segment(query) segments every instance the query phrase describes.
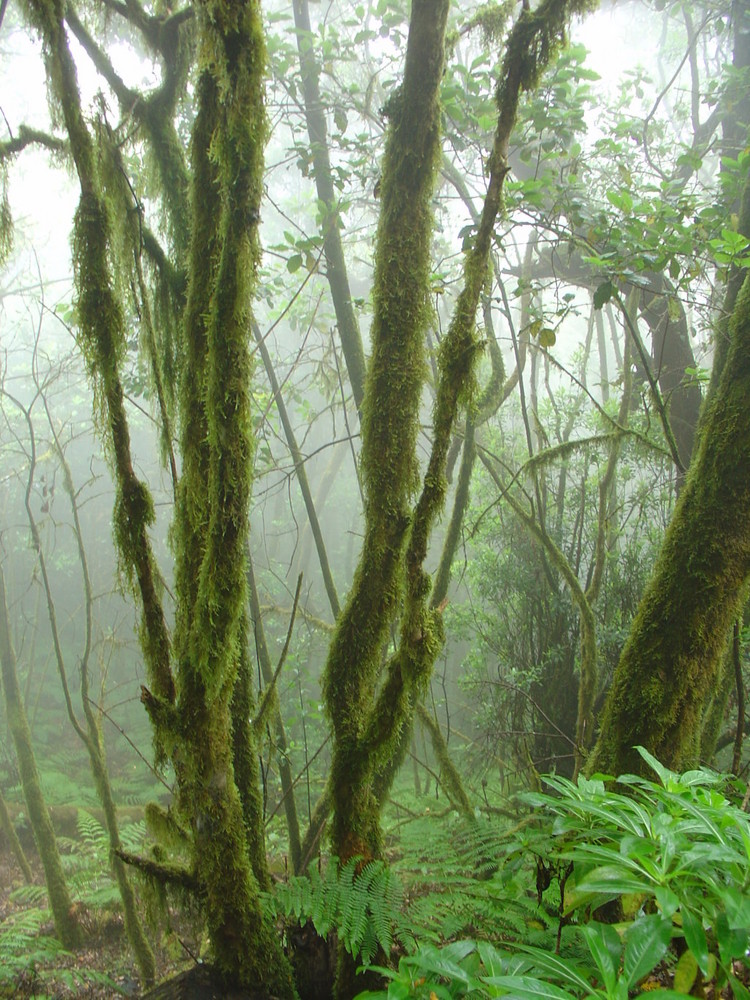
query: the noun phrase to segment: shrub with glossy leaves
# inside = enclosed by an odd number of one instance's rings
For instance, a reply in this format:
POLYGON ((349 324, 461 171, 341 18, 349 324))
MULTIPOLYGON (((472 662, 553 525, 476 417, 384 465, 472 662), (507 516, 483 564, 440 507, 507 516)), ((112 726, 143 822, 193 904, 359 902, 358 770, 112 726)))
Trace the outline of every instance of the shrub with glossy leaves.
POLYGON ((524 796, 535 814, 536 829, 524 831, 508 851, 509 855, 522 850, 535 855, 548 871, 564 872, 560 910, 566 929, 564 943, 575 933, 584 941, 586 958, 574 961, 563 946, 559 955, 523 944, 504 944, 501 950, 486 942, 459 941, 440 949, 428 945, 401 960, 398 970, 382 970, 389 982, 386 990, 360 994, 363 998, 546 997, 558 1000, 624 1000, 635 995, 684 996, 696 987, 711 984, 716 993, 728 985, 735 997, 750 1000, 750 817, 733 800, 732 778, 703 769, 677 774, 667 769, 642 748, 638 751, 656 773, 656 782, 631 775, 619 777, 614 788, 607 775, 573 781, 553 776, 545 779, 549 791, 524 796), (592 916, 616 900, 619 921, 605 924, 592 916))

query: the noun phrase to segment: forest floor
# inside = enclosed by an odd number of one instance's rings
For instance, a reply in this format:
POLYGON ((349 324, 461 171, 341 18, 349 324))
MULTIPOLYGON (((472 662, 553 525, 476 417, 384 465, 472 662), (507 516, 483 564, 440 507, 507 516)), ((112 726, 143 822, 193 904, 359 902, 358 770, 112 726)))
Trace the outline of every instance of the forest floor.
MULTIPOLYGON (((41 864, 31 844, 26 852, 34 876, 32 886, 27 888, 20 866, 0 832, 0 1000, 109 1000, 116 997, 140 998, 143 987, 129 948, 121 914, 113 906, 91 907, 78 904, 80 921, 86 938, 84 946, 73 953, 62 951, 54 938, 54 926, 47 912, 40 909, 46 902, 41 864)), ((157 963, 157 983, 195 965, 189 954, 199 950, 194 928, 184 923, 167 935, 154 933, 150 935, 157 963), (162 948, 155 947, 157 937, 165 944, 162 948)), ((663 963, 640 986, 645 992, 673 988, 673 970, 663 963)), ((703 995, 708 1000, 732 997, 729 987, 720 992, 708 985, 703 995)), ((734 970, 739 980, 750 987, 750 971, 738 963, 734 970)), ((210 988, 200 995, 217 996, 210 988)))
MULTIPOLYGON (((137 968, 130 952, 121 914, 110 908, 98 909, 81 906, 79 915, 86 943, 74 953, 63 952, 54 940, 54 928, 51 918, 39 919, 39 907, 46 904, 46 896, 39 900, 40 893, 24 890, 26 883, 17 861, 0 834, 0 998, 18 1000, 49 998, 56 1000, 107 1000, 118 996, 139 997, 142 987, 137 968)), ((155 949, 158 981, 191 963, 188 955, 177 959, 165 949, 155 949)), ((26 853, 34 876, 33 887, 44 887, 44 878, 40 862, 32 849, 26 853)))

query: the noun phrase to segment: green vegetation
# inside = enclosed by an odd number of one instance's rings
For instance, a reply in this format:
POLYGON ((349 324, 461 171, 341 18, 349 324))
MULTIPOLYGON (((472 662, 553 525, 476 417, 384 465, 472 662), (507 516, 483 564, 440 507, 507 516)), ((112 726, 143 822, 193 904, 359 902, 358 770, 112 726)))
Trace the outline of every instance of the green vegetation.
POLYGON ((731 988, 734 996, 745 997, 749 966, 748 947, 750 940, 750 830, 746 813, 739 807, 738 788, 731 778, 703 769, 676 775, 640 747, 641 759, 658 775, 656 781, 625 774, 617 780, 622 791, 607 788, 601 779, 547 778, 548 793, 527 793, 522 798, 534 808, 533 819, 505 840, 493 863, 516 868, 516 875, 486 892, 499 913, 516 906, 519 887, 517 864, 535 861, 538 899, 549 893, 557 898, 557 948, 529 942, 527 929, 492 934, 493 940, 459 940, 439 948, 422 940, 394 969, 382 970, 390 982, 386 991, 361 993, 360 998, 548 996, 564 1000, 581 997, 621 1000, 633 995, 705 995, 694 990, 731 988), (621 918, 616 923, 602 922, 601 915, 616 900, 621 918))
POLYGON ((630 997, 650 992, 748 998, 748 581, 750 570, 750 10, 737 0, 626 0, 599 12, 591 0, 329 0, 128 0, 0 1, 2 129, 0 136, 0 660, 0 996, 137 993, 166 978, 284 1000, 468 996, 630 997))

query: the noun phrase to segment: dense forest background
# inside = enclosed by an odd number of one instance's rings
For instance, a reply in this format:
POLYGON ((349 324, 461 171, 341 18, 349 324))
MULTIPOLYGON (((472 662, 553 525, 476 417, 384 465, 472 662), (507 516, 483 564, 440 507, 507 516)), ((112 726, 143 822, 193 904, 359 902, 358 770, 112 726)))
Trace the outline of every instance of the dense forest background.
POLYGON ((0 996, 130 993, 181 967, 269 997, 348 997, 385 988, 371 966, 390 969, 389 997, 541 995, 622 997, 638 989, 748 996, 747 645, 744 614, 750 543, 750 13, 742 0, 450 4, 448 0, 202 1, 192 4, 4 0, 0 5, 0 261, 0 650, 5 708, 0 746, 0 814, 9 885, 0 913, 0 996), (103 966, 93 958, 121 938, 129 948, 103 966), (598 776, 627 776, 630 798, 598 776))

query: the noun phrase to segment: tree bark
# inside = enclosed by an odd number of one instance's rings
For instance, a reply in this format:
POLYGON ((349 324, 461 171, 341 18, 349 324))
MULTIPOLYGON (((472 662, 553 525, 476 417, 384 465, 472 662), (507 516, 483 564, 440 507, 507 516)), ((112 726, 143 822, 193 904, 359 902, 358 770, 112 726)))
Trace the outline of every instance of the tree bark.
POLYGON ((19 687, 15 655, 11 640, 6 598, 4 575, 0 568, 0 664, 2 671, 2 685, 8 717, 8 724, 14 743, 23 792, 35 841, 44 870, 49 902, 52 912, 57 936, 65 948, 74 949, 82 944, 82 935, 68 888, 51 821, 42 793, 28 724, 19 687))
POLYGON ((619 663, 605 708, 599 738, 587 770, 614 774, 642 771, 643 763, 633 746, 642 744, 671 769, 693 766, 698 761, 702 711, 717 676, 731 624, 739 612, 750 567, 750 292, 750 277, 746 277, 732 316, 730 346, 719 383, 707 406, 700 440, 650 582, 643 597, 619 663))

